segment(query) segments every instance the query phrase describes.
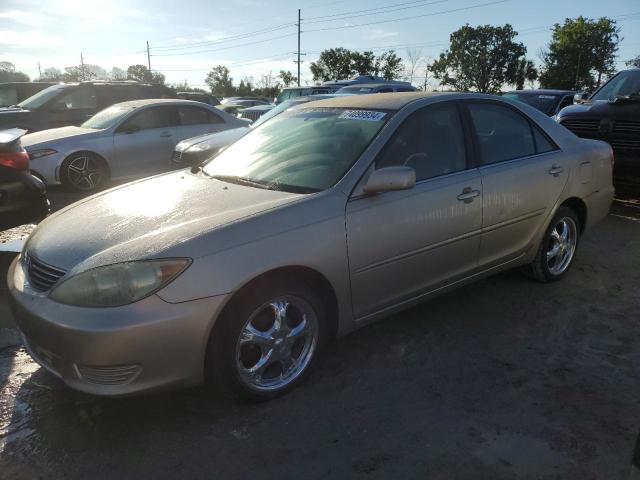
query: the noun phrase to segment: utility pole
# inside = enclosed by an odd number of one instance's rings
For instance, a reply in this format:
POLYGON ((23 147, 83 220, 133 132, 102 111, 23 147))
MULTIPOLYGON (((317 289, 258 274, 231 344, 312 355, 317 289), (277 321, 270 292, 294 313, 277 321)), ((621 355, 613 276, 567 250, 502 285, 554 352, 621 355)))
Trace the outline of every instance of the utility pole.
POLYGON ((81 73, 82 79, 84 82, 85 78, 85 71, 84 66, 83 55, 82 53, 80 54, 81 60, 81 73))
POLYGON ((297 58, 297 82, 298 88, 300 85, 300 67, 301 61, 300 57, 301 53, 300 54, 301 32, 301 11, 302 10, 298 9, 298 21, 297 25, 298 29, 297 41, 298 39, 297 58))
POLYGON ((151 71, 150 58, 150 54, 149 43, 150 42, 146 41, 146 47, 148 63, 148 70, 151 71))
POLYGON ((576 70, 575 87, 574 85, 575 90, 578 90, 578 82, 580 67, 581 56, 581 52, 579 52, 577 66, 576 70))
POLYGON ((40 62, 38 60, 38 68, 39 74, 39 78, 42 78, 42 74, 40 62))

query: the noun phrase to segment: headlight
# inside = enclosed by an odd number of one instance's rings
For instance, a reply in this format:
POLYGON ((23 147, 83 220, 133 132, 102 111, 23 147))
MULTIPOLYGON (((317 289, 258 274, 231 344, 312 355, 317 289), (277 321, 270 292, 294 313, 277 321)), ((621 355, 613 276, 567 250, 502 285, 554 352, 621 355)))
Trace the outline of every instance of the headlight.
POLYGON ((29 157, 31 159, 35 159, 47 156, 57 153, 59 153, 54 149, 48 148, 50 149, 42 149, 30 151, 28 151, 29 157))
POLYGON ((192 146, 187 149, 188 152, 195 152, 197 153, 210 150, 214 148, 207 144, 201 143, 200 144, 196 144, 192 146))
POLYGON ((50 297, 57 302, 82 307, 113 307, 129 304, 142 299, 152 294, 172 281, 189 266, 191 261, 187 259, 170 259, 127 262, 100 267, 77 274, 62 283, 51 292, 50 297))

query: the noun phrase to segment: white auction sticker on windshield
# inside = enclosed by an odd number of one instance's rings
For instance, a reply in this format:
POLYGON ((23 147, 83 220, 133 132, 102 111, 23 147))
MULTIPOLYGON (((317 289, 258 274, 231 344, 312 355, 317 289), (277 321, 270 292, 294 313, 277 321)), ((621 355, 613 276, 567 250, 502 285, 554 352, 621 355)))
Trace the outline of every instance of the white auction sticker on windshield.
POLYGON ((380 121, 386 116, 386 112, 382 112, 363 110, 347 110, 340 115, 340 118, 356 120, 375 121, 380 121))

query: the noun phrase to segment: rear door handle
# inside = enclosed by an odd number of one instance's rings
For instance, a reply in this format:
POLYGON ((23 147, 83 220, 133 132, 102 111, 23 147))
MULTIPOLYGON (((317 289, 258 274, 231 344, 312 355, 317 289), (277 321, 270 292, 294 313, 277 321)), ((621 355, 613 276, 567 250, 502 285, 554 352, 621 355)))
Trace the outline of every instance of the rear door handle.
POLYGON ((556 177, 562 173, 563 173, 564 170, 563 167, 557 165, 553 165, 549 171, 548 172, 549 174, 554 176, 556 177))
POLYGON ((467 188, 464 188, 461 194, 456 197, 460 201, 464 201, 465 203, 469 203, 473 201, 474 198, 479 196, 480 195, 480 191, 478 190, 474 190, 469 187, 465 187, 467 188))
POLYGON ((160 137, 171 137, 173 133, 165 131, 160 134, 160 137))

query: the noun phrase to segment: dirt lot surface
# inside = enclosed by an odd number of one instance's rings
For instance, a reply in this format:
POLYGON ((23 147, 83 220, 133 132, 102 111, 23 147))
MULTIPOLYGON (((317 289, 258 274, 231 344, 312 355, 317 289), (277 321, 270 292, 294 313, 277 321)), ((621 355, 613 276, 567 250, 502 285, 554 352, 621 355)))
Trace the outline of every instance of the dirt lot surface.
MULTIPOLYGON (((573 270, 562 282, 542 285, 509 271, 462 289, 357 331, 331 345, 308 380, 285 397, 259 405, 233 404, 201 389, 135 398, 104 399, 73 392, 33 363, 19 343, 0 286, 0 479, 160 479, 164 478, 269 479, 371 478, 478 479, 621 479, 628 475, 633 446, 640 427, 640 200, 617 200, 611 215, 583 239, 573 270)), ((0 272, 6 272, 7 254, 0 256, 0 272)))

